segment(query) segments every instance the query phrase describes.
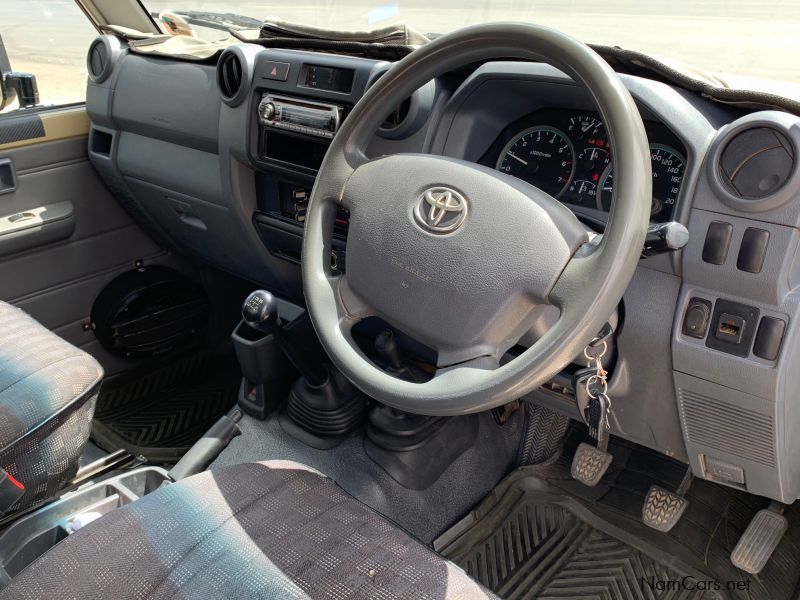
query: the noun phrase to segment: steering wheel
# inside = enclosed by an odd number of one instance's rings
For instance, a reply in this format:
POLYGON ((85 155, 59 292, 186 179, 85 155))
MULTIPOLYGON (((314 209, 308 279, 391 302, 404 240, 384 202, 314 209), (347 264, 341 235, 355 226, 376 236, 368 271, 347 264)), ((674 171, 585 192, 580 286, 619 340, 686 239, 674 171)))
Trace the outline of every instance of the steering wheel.
POLYGON ((617 306, 637 266, 649 218, 652 185, 648 143, 637 107, 618 76, 601 57, 581 42, 552 29, 528 24, 490 23, 465 28, 435 39, 398 62, 364 94, 342 125, 326 154, 309 200, 302 257, 302 275, 308 311, 320 340, 335 366, 364 393, 388 405, 414 414, 455 415, 484 411, 514 400, 541 385, 571 362, 594 337, 617 306), (387 113, 433 77, 479 61, 514 58, 550 63, 586 87, 600 111, 614 151, 614 201, 602 242, 590 244, 586 230, 568 208, 536 187, 486 167, 448 157, 420 154, 397 154, 368 160, 364 150, 387 113), (352 326, 369 316, 376 316, 437 352, 436 375, 423 384, 400 380, 374 365, 353 341, 352 326), (559 318, 529 349, 503 365, 500 359, 528 330, 546 305, 558 307, 559 318), (350 211, 346 274, 334 275, 330 266, 334 218, 340 206, 350 211))

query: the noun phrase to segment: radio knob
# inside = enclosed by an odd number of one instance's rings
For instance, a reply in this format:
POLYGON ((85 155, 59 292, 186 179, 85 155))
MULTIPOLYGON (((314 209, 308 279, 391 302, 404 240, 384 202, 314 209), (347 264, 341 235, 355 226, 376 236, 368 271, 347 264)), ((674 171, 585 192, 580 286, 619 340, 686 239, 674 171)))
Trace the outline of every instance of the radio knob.
POLYGON ((263 120, 272 120, 275 114, 275 108, 274 104, 270 102, 260 103, 259 109, 260 115, 263 120))

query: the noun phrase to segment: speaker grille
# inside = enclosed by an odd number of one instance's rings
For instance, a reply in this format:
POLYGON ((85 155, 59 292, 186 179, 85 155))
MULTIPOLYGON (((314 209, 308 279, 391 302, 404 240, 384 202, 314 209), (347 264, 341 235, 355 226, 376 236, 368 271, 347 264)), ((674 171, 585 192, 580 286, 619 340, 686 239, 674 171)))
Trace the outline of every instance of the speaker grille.
POLYGON ((701 394, 683 389, 679 389, 679 399, 682 423, 688 440, 692 443, 770 467, 775 467, 774 438, 774 422, 771 416, 720 401, 701 394))

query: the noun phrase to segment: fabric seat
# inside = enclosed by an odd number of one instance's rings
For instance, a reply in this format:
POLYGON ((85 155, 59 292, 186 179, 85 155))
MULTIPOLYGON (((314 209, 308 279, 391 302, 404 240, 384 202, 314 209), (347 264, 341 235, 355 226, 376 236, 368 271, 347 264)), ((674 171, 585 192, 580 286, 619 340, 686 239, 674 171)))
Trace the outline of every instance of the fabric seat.
POLYGON ((6 514, 35 505, 57 493, 76 473, 80 457, 89 438, 96 397, 104 371, 93 358, 48 330, 21 310, 0 301, 0 466, 25 485, 25 494, 9 507, 0 507, 6 514))
POLYGON ((442 558, 342 490, 333 481, 297 463, 274 461, 237 465, 203 473, 172 484, 104 516, 64 540, 22 572, 0 595, 0 599, 85 598, 247 598, 414 599, 494 598, 456 566, 442 558))

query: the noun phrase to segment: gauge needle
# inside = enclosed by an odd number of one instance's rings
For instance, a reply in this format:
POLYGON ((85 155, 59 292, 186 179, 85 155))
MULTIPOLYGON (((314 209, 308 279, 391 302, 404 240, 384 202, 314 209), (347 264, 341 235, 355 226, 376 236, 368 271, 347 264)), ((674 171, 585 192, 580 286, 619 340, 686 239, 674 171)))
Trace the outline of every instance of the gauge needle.
POLYGON ((528 166, 528 162, 520 158, 513 153, 512 152, 508 152, 509 157, 510 156, 524 165, 528 166))

